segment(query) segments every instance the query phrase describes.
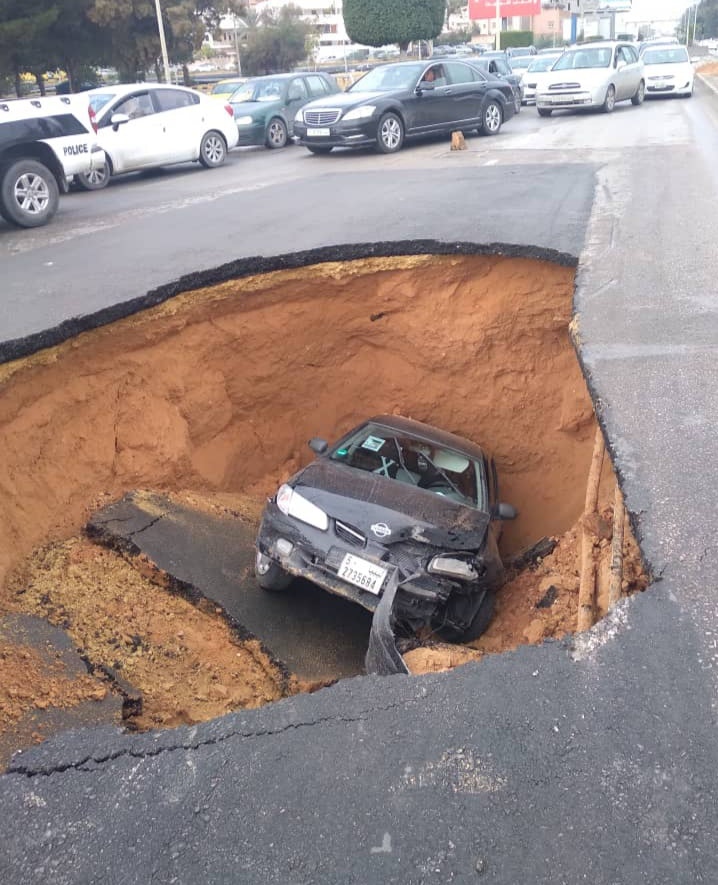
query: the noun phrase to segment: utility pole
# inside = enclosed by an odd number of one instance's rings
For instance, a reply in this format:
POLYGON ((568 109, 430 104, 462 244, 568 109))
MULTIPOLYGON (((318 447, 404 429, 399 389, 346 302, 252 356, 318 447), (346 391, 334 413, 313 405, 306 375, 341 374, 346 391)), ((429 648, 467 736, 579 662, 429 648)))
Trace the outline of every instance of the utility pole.
POLYGON ((160 4, 160 0, 155 0, 156 13, 161 47, 164 71, 164 79, 166 83, 171 83, 171 80, 168 57, 162 13, 160 4))
POLYGON ((697 2, 695 7, 694 22, 693 33, 693 37, 692 44, 696 44, 695 43, 697 24, 697 16, 698 8, 701 2, 697 2))
POLYGON ((501 48, 501 27, 502 21, 501 17, 500 0, 496 0, 496 16, 495 25, 496 29, 495 44, 495 48, 498 52, 501 48))
POLYGON ((242 74, 240 52, 238 32, 237 25, 237 17, 233 13, 233 28, 234 40, 236 56, 236 62, 237 74, 240 78, 242 74))

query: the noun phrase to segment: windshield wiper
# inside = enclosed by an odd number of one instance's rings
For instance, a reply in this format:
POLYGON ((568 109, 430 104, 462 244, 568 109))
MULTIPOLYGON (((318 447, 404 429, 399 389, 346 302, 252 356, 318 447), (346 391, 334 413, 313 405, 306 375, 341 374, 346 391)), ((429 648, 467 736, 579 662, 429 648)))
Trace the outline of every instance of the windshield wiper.
POLYGON ((444 471, 437 467, 425 453, 423 456, 430 465, 446 482, 456 494, 458 494, 462 499, 466 500, 466 496, 462 493, 444 471))
POLYGON ((395 446, 397 452, 399 463, 401 467, 414 485, 418 485, 418 480, 414 481, 413 476, 406 466, 403 456, 402 450, 398 440, 393 436, 392 440, 395 446))

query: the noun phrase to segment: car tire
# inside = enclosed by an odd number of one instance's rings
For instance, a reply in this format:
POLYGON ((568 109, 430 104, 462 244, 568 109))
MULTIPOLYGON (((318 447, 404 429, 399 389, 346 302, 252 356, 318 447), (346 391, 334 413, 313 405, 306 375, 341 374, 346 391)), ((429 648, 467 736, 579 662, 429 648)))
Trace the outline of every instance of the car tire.
POLYGON ((546 118, 552 116, 552 108, 537 108, 538 116, 546 118))
POLYGON ((495 100, 490 100, 484 107, 482 111, 482 130, 485 135, 491 136, 496 135, 500 131, 503 119, 502 111, 500 105, 495 100))
POLYGON ((108 163, 103 167, 86 173, 82 173, 75 175, 75 181, 80 188, 86 191, 92 191, 104 189, 109 183, 111 171, 108 163))
POLYGON ((615 107, 616 98, 615 87, 609 84, 604 101, 601 107, 602 113, 612 113, 615 107))
POLYGON ((267 148, 274 149, 279 149, 286 146, 288 139, 288 134, 287 127, 284 121, 280 117, 275 117, 270 120, 267 128, 265 142, 267 148))
POLYGON ((18 160, 3 169, 0 181, 0 213, 9 223, 26 228, 38 227, 48 222, 56 213, 59 203, 59 188, 53 173, 43 164, 34 160, 18 160))
POLYGON ((255 564, 255 574, 257 582, 262 589, 269 592, 281 592, 287 589, 292 581, 292 575, 284 571, 277 563, 258 551, 256 555, 255 564))
POLYGON ((639 106, 644 103, 645 95, 645 82, 641 80, 637 89, 636 93, 631 97, 631 101, 634 106, 639 106))
POLYGON ((227 154, 227 146, 224 137, 218 132, 213 130, 208 132, 203 136, 200 144, 199 161, 205 168, 215 168, 222 165, 225 162, 227 154))
POLYGON ((333 150, 333 146, 324 146, 310 145, 306 145, 307 149, 313 154, 318 155, 327 155, 333 150))
POLYGON ((376 145, 379 152, 387 154, 394 153, 400 150, 403 144, 404 138, 404 126, 403 122, 399 116, 391 111, 382 116, 378 123, 377 132, 377 141, 376 145))
POLYGON ((449 627, 441 627, 437 632, 446 640, 453 642, 470 642, 480 637, 486 630, 493 616, 495 607, 496 593, 492 591, 485 591, 482 599, 468 627, 462 631, 449 627))

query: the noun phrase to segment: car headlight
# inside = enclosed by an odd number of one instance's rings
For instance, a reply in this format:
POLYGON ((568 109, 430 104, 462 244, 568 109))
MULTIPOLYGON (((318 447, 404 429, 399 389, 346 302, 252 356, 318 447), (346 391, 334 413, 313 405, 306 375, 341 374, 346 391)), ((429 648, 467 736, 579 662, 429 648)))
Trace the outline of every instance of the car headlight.
POLYGON ((296 123, 297 122, 302 123, 304 121, 303 114, 303 110, 301 109, 296 113, 295 118, 294 118, 296 123))
POLYGON ((433 557, 429 564, 427 569, 430 573, 465 580, 475 580, 479 577, 479 573, 472 562, 455 556, 442 554, 433 557))
POLYGON ((372 116, 376 110, 375 106, 365 105, 349 111, 344 115, 344 120, 355 120, 366 119, 372 116))
POLYGON ((253 117, 249 115, 247 115, 237 118, 235 122, 239 125, 250 125, 254 122, 253 117))
POLYGON ((325 512, 302 496, 287 484, 283 484, 279 489, 276 496, 276 502, 279 509, 284 514, 324 531, 328 529, 329 520, 325 512))

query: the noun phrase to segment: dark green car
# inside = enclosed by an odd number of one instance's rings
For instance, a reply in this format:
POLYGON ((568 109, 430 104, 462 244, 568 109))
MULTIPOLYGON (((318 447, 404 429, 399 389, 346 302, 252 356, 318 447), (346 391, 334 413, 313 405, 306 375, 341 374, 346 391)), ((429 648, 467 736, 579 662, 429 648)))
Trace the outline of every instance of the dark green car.
POLYGON ((300 108, 308 102, 341 91, 332 77, 320 72, 307 73, 281 74, 254 78, 249 80, 233 93, 229 100, 239 132, 238 146, 265 145, 270 148, 283 148, 293 133, 294 118, 300 108))

